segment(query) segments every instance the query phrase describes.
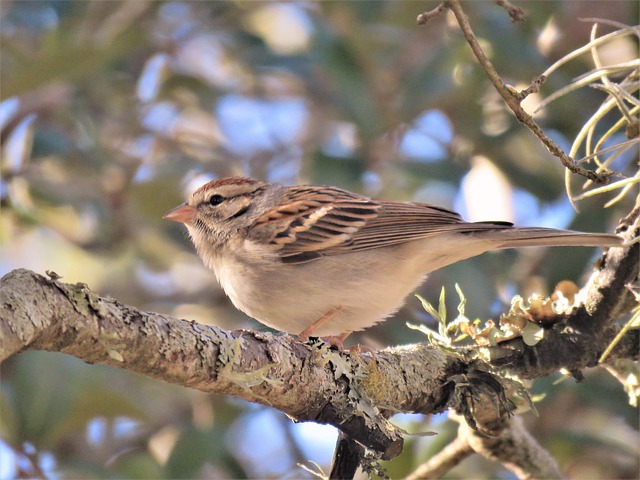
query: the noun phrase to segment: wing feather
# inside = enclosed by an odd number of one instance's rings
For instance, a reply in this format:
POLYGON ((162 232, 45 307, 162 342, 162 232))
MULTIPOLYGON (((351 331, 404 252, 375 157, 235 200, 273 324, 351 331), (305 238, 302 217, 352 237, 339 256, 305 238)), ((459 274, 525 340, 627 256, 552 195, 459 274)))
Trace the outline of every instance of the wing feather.
POLYGON ((313 260, 321 256, 336 255, 356 250, 365 250, 395 245, 452 231, 468 232, 507 227, 511 225, 504 222, 467 223, 457 213, 447 209, 427 204, 375 201, 363 196, 332 187, 290 187, 282 203, 258 219, 254 225, 255 231, 270 231, 269 246, 278 252, 284 263, 300 263, 313 260))

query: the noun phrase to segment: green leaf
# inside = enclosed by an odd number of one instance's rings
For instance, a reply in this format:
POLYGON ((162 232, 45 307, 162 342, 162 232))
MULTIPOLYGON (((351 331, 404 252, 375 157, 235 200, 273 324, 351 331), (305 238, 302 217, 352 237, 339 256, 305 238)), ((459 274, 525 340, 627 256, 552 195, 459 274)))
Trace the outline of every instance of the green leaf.
POLYGON ((425 299, 419 295, 415 295, 420 301, 425 311, 429 314, 435 319, 439 322, 440 322, 440 315, 437 309, 429 302, 425 299))
POLYGON ((440 330, 441 335, 447 337, 447 327, 446 323, 447 315, 445 299, 445 289, 446 288, 442 287, 439 299, 438 314, 439 314, 440 330))
POLYGON ((466 318, 465 312, 466 300, 466 299, 458 283, 456 283, 455 286, 456 292, 457 292, 460 299, 457 309, 458 312, 460 317, 462 317, 466 318))

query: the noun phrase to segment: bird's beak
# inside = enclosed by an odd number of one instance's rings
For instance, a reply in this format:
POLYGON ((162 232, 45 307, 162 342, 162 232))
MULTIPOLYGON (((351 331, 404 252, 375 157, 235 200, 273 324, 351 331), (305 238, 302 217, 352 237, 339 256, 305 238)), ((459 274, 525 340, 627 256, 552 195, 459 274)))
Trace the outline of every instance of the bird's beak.
POLYGON ((164 214, 162 218, 178 222, 185 223, 190 223, 195 217, 198 211, 197 208, 190 205, 186 203, 183 203, 164 214))

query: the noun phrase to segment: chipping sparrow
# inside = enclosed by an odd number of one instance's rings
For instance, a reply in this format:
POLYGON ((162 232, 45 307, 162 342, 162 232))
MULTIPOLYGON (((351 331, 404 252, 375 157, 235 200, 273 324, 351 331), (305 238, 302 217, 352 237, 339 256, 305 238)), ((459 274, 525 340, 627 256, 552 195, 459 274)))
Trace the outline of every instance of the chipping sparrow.
POLYGON ((366 197, 330 186, 285 186, 244 178, 224 178, 209 182, 194 192, 188 201, 165 214, 164 218, 185 224, 198 253, 208 267, 212 269, 225 292, 237 308, 266 325, 275 329, 299 335, 300 340, 311 336, 337 336, 341 341, 351 332, 370 327, 392 314, 402 305, 405 298, 425 280, 427 273, 456 262, 495 249, 530 246, 620 246, 622 238, 609 234, 592 234, 544 228, 517 228, 506 222, 466 222, 455 212, 434 205, 372 200, 366 197))

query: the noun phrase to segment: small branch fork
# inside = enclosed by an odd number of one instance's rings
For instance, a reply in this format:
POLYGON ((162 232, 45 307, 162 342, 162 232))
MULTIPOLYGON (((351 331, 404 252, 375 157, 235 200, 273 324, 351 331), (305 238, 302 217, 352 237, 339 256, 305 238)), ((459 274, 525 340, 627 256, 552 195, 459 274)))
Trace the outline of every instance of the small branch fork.
POLYGON ((462 418, 452 414, 453 419, 460 423, 457 437, 448 445, 438 453, 407 476, 407 480, 413 480, 439 478, 466 459, 476 453, 481 453, 484 457, 498 461, 511 471, 519 478, 534 478, 557 479, 564 478, 558 465, 545 449, 531 436, 524 425, 521 417, 517 416, 511 418, 494 426, 495 434, 490 436, 480 435, 467 424, 462 418))
MULTIPOLYGON (((543 75, 535 79, 530 86, 519 92, 504 83, 500 76, 482 49, 472 29, 467 16, 462 7, 460 0, 448 0, 440 4, 433 10, 419 14, 417 18, 417 23, 422 25, 446 11, 450 10, 455 17, 461 30, 479 63, 489 79, 519 122, 523 123, 545 146, 551 154, 558 158, 569 171, 582 176, 596 183, 607 183, 610 173, 606 171, 599 173, 584 168, 563 151, 561 147, 548 137, 540 127, 526 111, 522 108, 521 103, 529 95, 537 92, 546 79, 543 75)), ((496 0, 497 4, 506 9, 514 22, 521 22, 524 18, 524 12, 520 8, 513 5, 507 0, 496 0)))

